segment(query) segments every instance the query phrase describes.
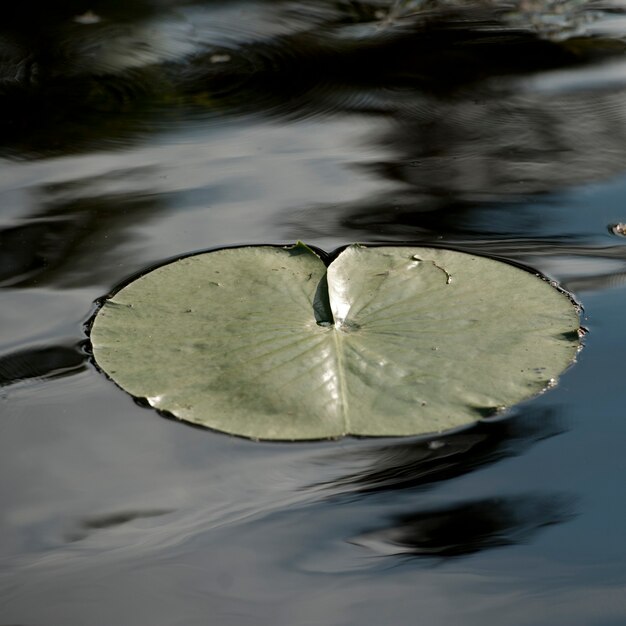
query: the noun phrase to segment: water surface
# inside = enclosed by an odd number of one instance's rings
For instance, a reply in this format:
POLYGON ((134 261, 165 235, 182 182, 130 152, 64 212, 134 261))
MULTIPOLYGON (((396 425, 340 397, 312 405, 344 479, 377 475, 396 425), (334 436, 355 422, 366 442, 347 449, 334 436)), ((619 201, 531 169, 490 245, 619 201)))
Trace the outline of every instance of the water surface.
POLYGON ((399 623, 606 626, 626 623, 626 528, 624 375, 626 287, 626 240, 610 229, 626 219, 626 16, 623 3, 567 2, 474 3, 470 2, 224 1, 30 2, 8 7, 0 28, 0 486, 0 623, 30 626, 197 625, 349 626, 399 623), (292 242, 299 239, 328 250, 356 241, 443 245, 524 263, 558 281, 584 304, 585 348, 554 389, 511 410, 506 417, 435 439, 352 440, 291 445, 251 442, 178 424, 138 405, 95 370, 86 353, 84 327, 100 298, 129 276, 174 256, 227 245, 292 242))

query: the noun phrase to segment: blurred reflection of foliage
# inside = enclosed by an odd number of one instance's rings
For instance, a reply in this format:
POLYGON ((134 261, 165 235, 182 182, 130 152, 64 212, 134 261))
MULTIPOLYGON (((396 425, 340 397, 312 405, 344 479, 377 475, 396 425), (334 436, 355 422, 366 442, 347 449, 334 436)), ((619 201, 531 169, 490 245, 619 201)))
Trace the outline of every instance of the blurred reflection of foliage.
POLYGON ((482 88, 444 97, 425 94, 398 94, 393 103, 394 117, 373 140, 392 157, 368 163, 367 169, 395 185, 392 191, 345 206, 317 207, 323 226, 318 234, 343 226, 356 232, 375 233, 382 237, 413 231, 417 235, 437 231, 453 235, 478 233, 488 237, 497 219, 486 228, 484 222, 474 227, 467 215, 474 209, 494 206, 508 208, 509 219, 524 220, 523 204, 541 195, 608 178, 622 172, 626 161, 626 89, 580 90, 561 95, 546 91, 501 86, 497 88, 482 88))
POLYGON ((335 479, 324 486, 340 492, 375 492, 431 486, 439 482, 464 475, 505 458, 521 454, 535 443, 561 433, 563 428, 552 411, 544 410, 526 410, 523 415, 513 416, 505 420, 482 421, 469 428, 433 439, 368 447, 351 452, 341 451, 341 458, 331 455, 329 459, 334 463, 363 466, 361 469, 335 479))
MULTIPOLYGON (((575 65, 623 51, 620 38, 606 40, 571 24, 587 24, 600 14, 595 3, 558 3, 558 20, 549 20, 562 37, 547 36, 536 15, 544 15, 536 3, 522 2, 502 8, 496 3, 441 0, 416 2, 326 0, 321 2, 288 0, 259 2, 135 0, 131 2, 95 0, 86 12, 84 3, 72 0, 54 4, 31 0, 8 7, 0 29, 0 126, 6 155, 18 155, 82 150, 105 139, 133 141, 177 122, 176 112, 197 109, 221 114, 249 110, 294 117, 354 110, 388 112, 386 100, 394 100, 393 88, 448 93, 486 78, 575 65)), ((542 4, 546 16, 556 12, 556 4, 548 1, 542 4)))
POLYGON ((567 521, 574 515, 574 500, 563 494, 531 494, 527 495, 490 498, 469 501, 428 510, 394 516, 387 527, 363 533, 351 541, 387 555, 402 554, 424 557, 447 558, 465 556, 492 548, 523 543, 530 540, 540 529, 567 521))

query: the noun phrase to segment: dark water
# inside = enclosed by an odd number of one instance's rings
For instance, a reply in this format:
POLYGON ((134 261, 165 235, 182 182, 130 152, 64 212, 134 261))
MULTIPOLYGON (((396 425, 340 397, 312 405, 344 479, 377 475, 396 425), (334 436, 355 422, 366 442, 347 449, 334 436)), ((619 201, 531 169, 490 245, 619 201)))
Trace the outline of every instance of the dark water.
POLYGON ((343 1, 42 1, 28 0, 0 9, 0 539, 0 624, 27 626, 363 625, 410 624, 614 626, 626 624, 626 405, 626 239, 609 228, 626 220, 626 5, 620 2, 522 0, 518 3, 343 1), (254 443, 186 426, 144 409, 96 372, 83 351, 83 327, 98 299, 128 275, 175 255, 223 245, 292 242, 298 238, 328 250, 353 241, 434 243, 522 262, 561 282, 585 305, 586 347, 556 388, 510 411, 507 417, 433 440, 359 440, 291 445, 254 443))

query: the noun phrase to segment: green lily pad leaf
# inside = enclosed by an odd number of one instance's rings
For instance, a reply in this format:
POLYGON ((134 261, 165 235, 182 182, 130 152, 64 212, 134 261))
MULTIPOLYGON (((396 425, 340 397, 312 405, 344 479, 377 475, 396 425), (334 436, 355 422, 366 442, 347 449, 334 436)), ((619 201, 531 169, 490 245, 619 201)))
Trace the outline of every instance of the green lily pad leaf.
POLYGON ((146 398, 152 406, 191 423, 250 438, 284 440, 335 438, 350 434, 372 436, 410 435, 437 432, 473 422, 487 413, 526 399, 552 385, 559 374, 574 360, 578 349, 579 312, 568 297, 543 279, 517 267, 494 260, 443 249, 349 246, 327 267, 316 253, 301 243, 290 247, 242 247, 191 256, 153 270, 118 291, 97 313, 90 333, 94 357, 100 368, 131 395, 146 398))

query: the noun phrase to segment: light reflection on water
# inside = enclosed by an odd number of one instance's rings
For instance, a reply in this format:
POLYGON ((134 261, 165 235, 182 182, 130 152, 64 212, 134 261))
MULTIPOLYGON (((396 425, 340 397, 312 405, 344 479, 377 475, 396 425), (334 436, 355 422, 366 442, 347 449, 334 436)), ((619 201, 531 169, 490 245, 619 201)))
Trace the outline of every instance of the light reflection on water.
POLYGON ((626 242, 607 227, 626 220, 623 199, 626 192, 622 6, 604 12, 596 3, 523 3, 511 10, 432 2, 366 2, 92 2, 89 9, 70 0, 54 7, 34 1, 10 10, 0 30, 0 292, 0 493, 0 612, 2 622, 70 626, 124 624, 410 624, 416 616, 434 623, 583 626, 626 622, 623 475, 623 375, 626 242), (291 445, 259 444, 184 426, 137 405, 91 367, 82 344, 94 301, 134 272, 173 256, 228 244, 293 242, 296 238, 329 250, 355 240, 436 243, 521 261, 564 283, 585 304, 586 348, 555 389, 515 409, 511 416, 430 441, 347 441, 291 445))

